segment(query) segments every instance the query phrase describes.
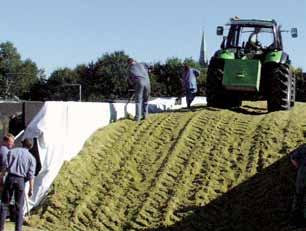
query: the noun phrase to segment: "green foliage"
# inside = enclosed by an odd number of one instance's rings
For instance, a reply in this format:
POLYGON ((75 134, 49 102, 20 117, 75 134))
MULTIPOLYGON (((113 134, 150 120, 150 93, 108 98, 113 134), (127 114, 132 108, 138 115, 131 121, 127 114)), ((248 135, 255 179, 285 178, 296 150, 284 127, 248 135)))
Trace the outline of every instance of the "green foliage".
MULTIPOLYGON (((126 98, 128 97, 128 86, 127 82, 128 76, 128 70, 127 61, 129 57, 122 51, 116 51, 112 53, 107 53, 101 56, 97 61, 79 65, 75 69, 63 68, 59 68, 52 73, 48 79, 45 78, 43 70, 38 69, 37 65, 29 58, 22 62, 20 54, 11 42, 0 43, 0 97, 7 97, 15 95, 23 99, 40 100, 79 100, 79 84, 81 85, 82 95, 81 97, 83 101, 102 101, 126 98)), ((183 72, 183 62, 177 58, 169 58, 164 64, 158 63, 153 64, 153 70, 150 75, 152 92, 151 96, 155 97, 172 96, 179 96, 183 94, 181 79, 183 72)), ((203 95, 204 84, 206 77, 206 70, 202 69, 198 63, 190 58, 183 60, 191 66, 201 70, 201 74, 198 79, 199 89, 199 95, 203 95)))
POLYGON ((127 78, 128 74, 127 67, 127 61, 128 57, 123 51, 119 51, 109 54, 105 54, 95 62, 92 62, 87 65, 79 65, 74 69, 64 68, 56 70, 52 73, 49 79, 44 83, 38 83, 45 85, 48 91, 41 92, 38 94, 47 95, 48 100, 74 100, 79 99, 79 92, 77 84, 82 85, 82 100, 87 101, 99 101, 126 97, 127 93, 127 78))
POLYGON ((0 93, 0 97, 8 98, 14 96, 18 96, 19 98, 28 99, 29 95, 29 90, 34 83, 38 80, 38 76, 40 71, 37 66, 32 60, 28 59, 24 61, 21 60, 21 57, 17 50, 11 42, 0 43, 0 93))
POLYGON ((51 99, 54 100, 78 100, 79 98, 79 88, 77 84, 78 77, 75 71, 68 68, 60 68, 62 69, 58 69, 52 73, 50 77, 47 81, 47 84, 48 88, 52 95, 51 94, 51 99))
MULTIPOLYGON (((87 65, 78 65, 75 69, 63 68, 58 69, 53 72, 48 80, 38 81, 31 90, 31 99, 40 100, 74 100, 78 99, 78 90, 77 86, 71 87, 66 86, 73 84, 81 84, 82 88, 82 101, 103 101, 126 98, 128 97, 128 68, 127 61, 129 57, 122 51, 117 51, 112 53, 107 53, 100 57, 96 62, 92 62, 87 65)), ((181 82, 181 78, 183 74, 183 62, 177 58, 169 58, 164 64, 156 63, 152 66, 152 72, 150 73, 151 87, 152 91, 150 95, 154 97, 177 96, 181 96, 183 93, 181 82)), ((184 62, 188 63, 190 66, 201 70, 201 74, 198 79, 199 89, 199 95, 203 95, 204 84, 206 79, 206 70, 202 68, 198 63, 191 59, 185 59, 184 62)))
POLYGON ((30 90, 30 99, 34 101, 45 101, 50 100, 52 93, 49 86, 47 85, 47 81, 44 79, 40 79, 34 83, 30 90))
POLYGON ((292 70, 294 75, 296 78, 296 100, 299 101, 306 101, 306 86, 305 77, 301 68, 297 68, 292 70))
POLYGON ((158 97, 161 96, 180 96, 184 94, 184 92, 182 88, 182 84, 181 80, 183 73, 183 64, 186 63, 191 67, 200 70, 200 75, 197 79, 198 87, 198 95, 204 95, 204 87, 206 79, 206 74, 207 70, 201 67, 199 63, 195 62, 193 59, 189 58, 185 59, 183 62, 177 58, 172 58, 167 60, 165 64, 156 63, 153 67, 153 73, 151 76, 152 92, 152 96, 158 97))
POLYGON ((114 99, 124 97, 126 97, 128 88, 127 81, 128 78, 127 61, 129 57, 122 51, 118 51, 110 54, 105 54, 100 58, 98 60, 95 64, 94 69, 93 87, 94 92, 98 93, 98 92, 102 95, 104 99, 114 99))
POLYGON ((182 77, 183 69, 182 61, 176 58, 172 58, 167 60, 165 64, 156 63, 153 67, 153 71, 154 75, 151 78, 152 81, 154 85, 152 87, 152 96, 178 96, 182 94, 181 75, 182 77))
POLYGON ((20 96, 20 98, 27 99, 29 99, 30 93, 29 94, 29 89, 38 81, 38 77, 41 72, 38 68, 36 64, 31 60, 30 59, 26 59, 20 66, 16 76, 14 89, 13 93, 20 96))

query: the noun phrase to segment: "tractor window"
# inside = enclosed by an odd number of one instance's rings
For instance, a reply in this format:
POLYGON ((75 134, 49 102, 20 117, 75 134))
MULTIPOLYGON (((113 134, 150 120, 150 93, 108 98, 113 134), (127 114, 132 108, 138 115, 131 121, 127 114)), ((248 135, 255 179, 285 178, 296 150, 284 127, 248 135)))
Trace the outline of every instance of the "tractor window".
POLYGON ((245 46, 250 38, 251 38, 252 34, 253 32, 254 34, 254 28, 244 27, 242 29, 241 27, 240 36, 239 43, 239 47, 245 47, 245 46))
POLYGON ((239 32, 239 26, 232 26, 230 29, 229 34, 227 40, 227 46, 228 48, 232 48, 237 47, 238 44, 237 44, 239 37, 238 38, 239 32))
POLYGON ((240 31, 239 42, 239 47, 245 47, 247 48, 251 46, 251 44, 256 44, 263 48, 267 48, 273 46, 274 41, 274 37, 272 28, 267 28, 249 27, 241 27, 240 31))

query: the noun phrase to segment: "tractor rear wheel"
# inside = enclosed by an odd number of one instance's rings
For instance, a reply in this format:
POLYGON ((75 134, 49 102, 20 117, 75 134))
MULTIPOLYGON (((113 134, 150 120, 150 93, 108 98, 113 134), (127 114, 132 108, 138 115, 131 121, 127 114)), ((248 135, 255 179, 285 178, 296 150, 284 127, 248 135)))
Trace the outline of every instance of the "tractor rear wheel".
POLYGON ((281 110, 289 110, 291 106, 292 96, 291 98, 292 92, 292 78, 291 73, 289 69, 289 66, 285 64, 273 64, 269 69, 269 73, 270 81, 269 86, 268 109, 269 112, 281 110))
POLYGON ((296 93, 296 80, 295 76, 292 75, 291 88, 291 97, 290 106, 293 107, 294 107, 295 103, 296 93))

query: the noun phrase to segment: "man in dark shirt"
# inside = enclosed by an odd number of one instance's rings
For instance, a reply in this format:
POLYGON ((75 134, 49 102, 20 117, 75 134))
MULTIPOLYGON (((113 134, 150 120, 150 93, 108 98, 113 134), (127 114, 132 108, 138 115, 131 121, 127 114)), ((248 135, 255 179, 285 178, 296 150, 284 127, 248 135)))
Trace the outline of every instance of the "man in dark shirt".
POLYGON ((291 162, 295 167, 297 169, 296 182, 295 187, 296 185, 295 199, 293 205, 293 209, 291 214, 289 223, 295 227, 300 227, 298 226, 304 227, 305 223, 305 212, 304 212, 306 208, 304 207, 306 196, 305 194, 306 190, 306 144, 302 144, 297 148, 289 153, 290 158, 291 162))
POLYGON ((306 189, 306 144, 303 144, 294 150, 289 154, 290 156, 291 163, 297 168, 296 187, 296 193, 299 194, 303 194, 306 189))
POLYGON ((150 84, 150 80, 147 66, 141 63, 138 63, 134 60, 130 58, 129 60, 128 58, 129 72, 129 82, 134 86, 135 92, 136 113, 135 119, 136 121, 140 121, 142 119, 146 119, 148 115, 148 102, 150 94, 151 88, 150 84))
POLYGON ((35 159, 29 151, 32 147, 33 143, 30 139, 24 139, 22 142, 23 147, 10 150, 8 154, 6 159, 5 164, 2 169, 2 177, 6 171, 8 174, 6 178, 1 199, 2 203, 0 209, 0 231, 3 231, 6 217, 7 217, 9 204, 11 200, 13 194, 14 194, 15 200, 16 213, 15 228, 16 231, 21 231, 23 222, 23 212, 25 191, 25 182, 29 180, 29 187, 28 196, 31 197, 33 193, 34 179, 34 175, 35 171, 36 163, 35 159))

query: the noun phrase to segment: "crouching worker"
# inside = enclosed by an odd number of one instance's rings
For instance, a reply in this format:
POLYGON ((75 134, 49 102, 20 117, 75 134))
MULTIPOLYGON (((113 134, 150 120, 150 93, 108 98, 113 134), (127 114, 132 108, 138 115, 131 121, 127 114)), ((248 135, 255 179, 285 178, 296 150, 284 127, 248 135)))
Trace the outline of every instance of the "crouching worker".
POLYGON ((136 115, 135 118, 136 121, 140 121, 142 119, 146 119, 148 115, 148 103, 151 90, 149 74, 148 73, 148 69, 146 65, 141 63, 138 63, 134 60, 130 58, 128 59, 129 71, 129 79, 130 83, 134 86, 135 92, 136 115))
POLYGON ((192 68, 190 68, 188 64, 184 63, 184 72, 182 78, 182 84, 185 91, 186 98, 187 108, 190 109, 190 106, 196 95, 197 91, 197 82, 196 78, 200 75, 200 71, 196 69, 192 68))
POLYGON ((306 201, 304 202, 304 198, 306 198, 306 194, 305 196, 306 190, 306 144, 302 144, 297 148, 289 153, 290 158, 291 162, 295 167, 297 170, 296 181, 295 186, 296 196, 294 212, 295 213, 294 218, 298 223, 300 219, 304 219, 304 212, 303 212, 306 208, 304 208, 304 204, 306 205, 306 201))
POLYGON ((7 215, 8 214, 9 204, 13 195, 15 199, 16 217, 15 222, 15 231, 22 231, 23 217, 23 212, 25 196, 25 183, 29 180, 29 187, 28 196, 31 197, 33 193, 34 180, 34 176, 36 165, 35 159, 29 151, 33 145, 31 139, 24 139, 22 142, 22 148, 15 148, 9 151, 6 160, 2 169, 2 173, 1 178, 7 171, 7 176, 5 180, 1 201, 2 201, 0 209, 0 231, 4 231, 4 226, 7 215))

